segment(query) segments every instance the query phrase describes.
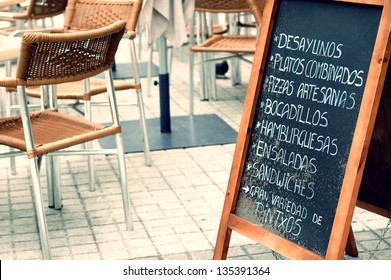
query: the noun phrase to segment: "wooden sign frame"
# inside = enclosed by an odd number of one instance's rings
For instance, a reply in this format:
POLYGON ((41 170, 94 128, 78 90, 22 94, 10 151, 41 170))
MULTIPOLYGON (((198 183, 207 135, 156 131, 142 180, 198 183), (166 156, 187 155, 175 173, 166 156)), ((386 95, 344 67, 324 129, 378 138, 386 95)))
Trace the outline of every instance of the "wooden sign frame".
POLYGON ((342 259, 344 254, 350 229, 364 167, 376 117, 390 56, 389 32, 391 24, 391 1, 387 0, 323 0, 333 2, 341 2, 363 5, 374 5, 383 7, 374 49, 372 55, 367 79, 348 158, 338 202, 325 257, 318 254, 276 234, 235 214, 236 207, 250 138, 253 126, 255 112, 260 95, 260 90, 268 56, 268 50, 274 27, 274 19, 278 10, 279 0, 266 0, 265 6, 249 83, 244 104, 242 117, 237 140, 218 233, 213 259, 226 259, 227 257, 232 230, 246 236, 291 259, 342 259))
POLYGON ((391 136, 389 124, 391 119, 390 115, 388 112, 391 105, 391 98, 389 94, 391 90, 391 70, 389 65, 383 88, 383 93, 381 98, 370 146, 358 197, 357 206, 387 218, 391 220, 391 187, 388 183, 391 177, 390 171, 391 167, 391 146, 391 136))

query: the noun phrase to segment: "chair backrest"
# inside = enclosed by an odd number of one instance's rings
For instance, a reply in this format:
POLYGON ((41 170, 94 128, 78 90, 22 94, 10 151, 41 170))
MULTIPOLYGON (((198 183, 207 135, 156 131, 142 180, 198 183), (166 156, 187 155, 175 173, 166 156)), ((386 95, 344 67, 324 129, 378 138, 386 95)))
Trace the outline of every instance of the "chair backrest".
POLYGON ((67 0, 30 0, 27 8, 24 13, 15 14, 14 18, 19 19, 31 20, 34 19, 39 19, 56 16, 64 13, 67 5, 67 0))
POLYGON ((202 12, 219 13, 230 13, 249 12, 251 11, 248 4, 245 0, 196 0, 195 3, 195 10, 198 11, 202 12))
MULTIPOLYGON (((214 14, 221 13, 229 14, 232 13, 247 13, 251 12, 255 19, 256 23, 243 23, 239 21, 236 24, 243 27, 256 27, 256 25, 260 26, 261 24, 262 15, 265 3, 266 0, 195 0, 195 11, 199 12, 214 13, 214 14)), ((211 33, 211 30, 208 31, 211 33)))
POLYGON ((21 48, 16 71, 16 85, 35 86, 56 84, 80 80, 94 76, 112 67, 115 55, 120 41, 123 36, 125 29, 126 21, 118 21, 110 25, 99 29, 81 32, 56 34, 38 33, 25 33, 22 38, 21 48))
POLYGON ((142 6, 143 0, 69 0, 66 10, 64 22, 64 28, 69 31, 88 30, 99 28, 112 23, 118 20, 122 20, 126 21, 126 30, 135 32, 138 19, 142 6))

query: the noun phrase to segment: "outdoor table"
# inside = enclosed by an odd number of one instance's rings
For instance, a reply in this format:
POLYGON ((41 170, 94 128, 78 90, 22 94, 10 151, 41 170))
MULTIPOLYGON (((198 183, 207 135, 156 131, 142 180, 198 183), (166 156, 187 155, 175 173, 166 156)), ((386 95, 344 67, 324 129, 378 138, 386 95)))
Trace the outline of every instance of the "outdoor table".
POLYGON ((194 11, 195 0, 170 0, 166 1, 154 0, 146 0, 140 14, 139 22, 141 31, 145 29, 148 35, 148 44, 151 46, 154 42, 159 41, 159 82, 160 104, 160 127, 162 133, 170 133, 171 129, 169 79, 167 56, 167 40, 175 48, 181 47, 187 40, 186 25, 193 15, 194 11))
POLYGON ((25 0, 0 0, 0 8, 2 8, 15 5, 25 2, 27 1, 25 0))
POLYGON ((21 38, 12 37, 4 36, 0 36, 0 60, 3 61, 17 58, 19 54, 20 45, 21 41, 21 38))

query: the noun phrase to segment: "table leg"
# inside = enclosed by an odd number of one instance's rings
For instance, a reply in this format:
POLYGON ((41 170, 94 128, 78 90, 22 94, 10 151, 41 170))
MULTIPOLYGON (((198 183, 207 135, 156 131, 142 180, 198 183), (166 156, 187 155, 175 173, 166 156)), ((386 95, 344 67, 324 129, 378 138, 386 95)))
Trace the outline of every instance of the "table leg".
POLYGON ((160 104, 160 115, 161 113, 160 119, 161 133, 171 133, 170 107, 169 78, 167 58, 167 44, 165 36, 161 36, 159 42, 159 82, 160 104))

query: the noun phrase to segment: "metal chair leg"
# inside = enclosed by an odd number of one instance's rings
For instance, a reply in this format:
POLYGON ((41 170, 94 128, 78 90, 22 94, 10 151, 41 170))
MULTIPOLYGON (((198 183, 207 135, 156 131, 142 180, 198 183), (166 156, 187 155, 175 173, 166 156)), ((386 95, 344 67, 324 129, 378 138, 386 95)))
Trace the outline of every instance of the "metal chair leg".
POLYGON ((138 105, 139 109, 140 123, 140 127, 142 132, 144 149, 145 164, 148 166, 151 166, 151 159, 149 141, 147 130, 144 105, 141 86, 140 77, 138 68, 137 55, 136 57, 135 46, 134 41, 130 40, 129 42, 130 46, 130 51, 132 63, 132 69, 133 73, 134 81, 136 85, 139 85, 139 88, 136 88, 137 100, 138 105))
MULTIPOLYGON (((6 92, 7 96, 5 98, 5 116, 11 116, 11 108, 12 100, 11 102, 12 97, 11 94, 10 94, 6 92)), ((11 75, 12 67, 12 63, 10 60, 6 60, 8 61, 5 61, 5 71, 6 77, 10 77, 11 75)), ((10 159, 10 165, 11 175, 16 175, 16 164, 15 159, 16 158, 12 157, 10 159)), ((11 151, 15 149, 10 148, 10 152, 11 151)))
POLYGON ((232 58, 229 60, 231 72, 231 82, 233 86, 237 85, 242 84, 241 73, 241 67, 239 58, 232 58))
MULTIPOLYGON (((120 181, 123 202, 125 221, 127 230, 133 230, 132 218, 130 211, 130 203, 128 190, 127 183, 127 177, 125 161, 124 152, 123 142, 121 134, 117 133, 115 136, 117 148, 118 164, 119 167, 120 181)), ((119 126, 120 124, 117 107, 115 106, 116 102, 116 97, 114 93, 114 86, 111 69, 105 71, 105 76, 108 86, 107 90, 109 95, 110 103, 111 108, 113 113, 112 116, 113 120, 113 124, 119 126)))
POLYGON ((126 170, 124 153, 122 137, 120 134, 116 134, 116 141, 118 152, 118 163, 119 167, 120 181, 124 211, 124 215, 125 219, 126 229, 130 231, 133 230, 133 226, 132 217, 130 210, 130 202, 128 189, 127 182, 127 177, 126 170))
MULTIPOLYGON (((94 160, 93 155, 89 155, 87 156, 88 164, 88 169, 89 185, 89 189, 90 191, 94 191, 96 190, 95 185, 95 175, 94 160)), ((89 120, 93 119, 91 117, 91 101, 87 99, 84 103, 85 112, 84 115, 85 119, 89 120)), ((84 146, 85 149, 90 150, 94 147, 92 142, 86 142, 84 146)), ((89 87, 89 80, 87 79, 88 80, 84 80, 85 84, 85 87, 89 87)))
MULTIPOLYGON (((212 61, 208 63, 208 75, 209 79, 210 91, 212 95, 212 100, 217 100, 217 96, 216 79, 216 65, 214 61, 212 59, 212 61)), ((211 60, 212 56, 211 54, 208 54, 208 60, 211 60)))
POLYGON ((194 115, 194 53, 192 52, 190 52, 189 57, 189 85, 190 89, 189 94, 189 114, 190 116, 194 115))
POLYGON ((48 204, 49 208, 53 208, 59 210, 62 208, 61 182, 60 159, 60 158, 56 156, 51 156, 49 155, 45 157, 46 165, 47 184, 48 200, 48 204))
POLYGON ((150 97, 151 95, 152 76, 152 72, 153 56, 153 46, 150 46, 149 51, 149 58, 147 66, 147 96, 150 97))
POLYGON ((142 132, 143 138, 144 153, 145 161, 145 165, 147 166, 151 166, 151 162, 152 162, 151 158, 149 142, 149 139, 147 131, 146 121, 144 107, 143 97, 141 91, 137 90, 137 100, 139 108, 140 122, 140 127, 142 132))
POLYGON ((41 186, 39 178, 39 171, 36 158, 32 158, 28 160, 32 181, 32 186, 34 197, 35 206, 38 223, 40 237, 42 250, 44 259, 51 259, 51 255, 50 248, 46 218, 43 206, 42 199, 41 190, 41 186))
POLYGON ((52 164, 53 157, 51 156, 46 156, 45 159, 46 174, 47 186, 48 206, 50 208, 54 208, 55 206, 54 184, 53 175, 53 162, 52 164))

